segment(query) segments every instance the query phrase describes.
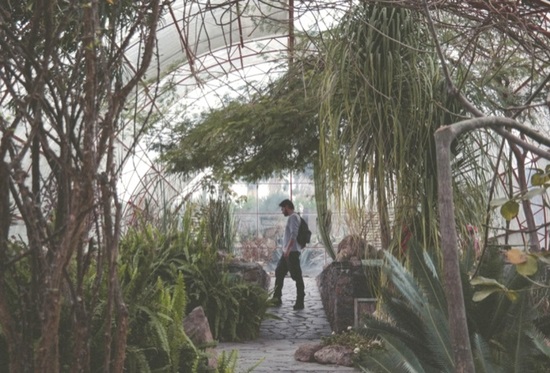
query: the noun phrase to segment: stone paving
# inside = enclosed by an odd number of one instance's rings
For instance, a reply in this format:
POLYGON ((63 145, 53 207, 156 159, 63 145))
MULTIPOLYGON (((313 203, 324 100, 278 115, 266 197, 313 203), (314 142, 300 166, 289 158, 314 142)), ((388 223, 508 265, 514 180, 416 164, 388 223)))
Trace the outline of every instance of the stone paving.
MULTIPOLYGON (((237 373, 248 372, 251 367, 253 373, 282 372, 293 372, 297 373, 306 372, 356 372, 355 368, 333 365, 325 365, 314 363, 299 362, 294 359, 294 353, 300 345, 308 343, 316 343, 321 341, 321 337, 331 335, 331 330, 324 311, 317 286, 315 276, 310 274, 304 274, 305 292, 305 309, 296 311, 292 308, 295 300, 296 290, 294 281, 288 276, 285 280, 282 299, 283 303, 280 307, 270 308, 268 312, 276 317, 264 320, 261 327, 259 338, 255 340, 242 343, 220 343, 217 348, 219 354, 223 351, 230 352, 234 350, 238 351, 237 368, 237 373)), ((274 283, 274 278, 271 278, 271 287, 274 283)))

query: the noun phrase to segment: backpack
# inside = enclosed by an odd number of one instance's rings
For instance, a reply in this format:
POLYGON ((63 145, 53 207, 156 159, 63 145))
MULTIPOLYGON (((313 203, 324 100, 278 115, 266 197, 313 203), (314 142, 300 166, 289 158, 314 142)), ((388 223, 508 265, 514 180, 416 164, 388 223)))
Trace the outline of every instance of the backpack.
POLYGON ((311 236, 312 234, 307 224, 304 219, 300 216, 300 224, 298 233, 297 238, 297 242, 302 248, 302 249, 307 245, 305 244, 310 243, 311 236))

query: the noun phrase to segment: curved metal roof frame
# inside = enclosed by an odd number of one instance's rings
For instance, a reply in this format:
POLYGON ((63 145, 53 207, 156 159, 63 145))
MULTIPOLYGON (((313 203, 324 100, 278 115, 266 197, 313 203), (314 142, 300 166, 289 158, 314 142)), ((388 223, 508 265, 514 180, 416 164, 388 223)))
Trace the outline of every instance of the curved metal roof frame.
MULTIPOLYGON (((284 71, 293 54, 295 30, 316 32, 334 19, 333 15, 340 8, 346 9, 353 1, 341 0, 342 6, 335 6, 334 1, 323 0, 303 1, 284 0, 176 0, 169 7, 161 22, 157 33, 158 45, 158 54, 148 70, 146 80, 160 82, 157 92, 144 92, 144 105, 136 111, 145 110, 152 105, 157 113, 162 113, 156 136, 162 136, 163 123, 172 124, 182 120, 182 115, 188 116, 207 107, 218 107, 226 95, 241 95, 243 86, 253 90, 259 85, 263 85, 284 71)), ((167 178, 154 162, 154 155, 145 144, 140 144, 126 164, 122 177, 123 198, 137 203, 143 198, 154 199, 154 191, 159 179, 163 180, 165 190, 177 195, 184 189, 182 182, 173 177, 167 178)), ((136 68, 142 46, 136 41, 127 51, 128 62, 136 68)))
POLYGON ((226 73, 235 68, 243 68, 246 58, 270 51, 286 51, 285 30, 288 23, 288 11, 281 7, 273 7, 255 1, 244 4, 240 1, 194 2, 177 2, 171 7, 167 16, 168 23, 161 27, 158 32, 159 46, 159 66, 165 71, 176 65, 184 68, 189 74, 181 74, 182 78, 180 83, 192 77, 200 84, 208 78, 210 69, 217 67, 222 67, 222 72, 226 73), (268 44, 272 44, 271 48, 265 49, 268 44), (269 17, 270 23, 264 22, 269 17))
MULTIPOLYGON (((300 1, 296 4, 293 0, 275 0, 271 1, 253 0, 176 0, 168 9, 157 32, 158 44, 158 59, 148 68, 147 79, 162 79, 172 85, 176 85, 182 96, 213 81, 236 73, 240 74, 240 78, 246 78, 241 71, 252 66, 263 66, 263 73, 270 74, 269 65, 288 61, 294 50, 295 29, 302 31, 307 27, 322 24, 314 14, 330 7, 334 13, 334 2, 321 0, 306 2, 300 1)), ((137 61, 140 53, 140 44, 138 40, 129 49, 127 54, 129 61, 137 61)))
MULTIPOLYGON (((158 60, 148 69, 148 79, 161 80, 160 91, 154 96, 149 96, 150 104, 157 106, 156 100, 165 98, 163 90, 175 90, 177 101, 169 106, 169 112, 158 109, 166 123, 174 123, 188 107, 199 103, 213 107, 218 106, 225 93, 241 84, 253 85, 259 80, 264 82, 282 71, 294 55, 295 30, 317 33, 336 18, 333 14, 348 10, 358 0, 176 0, 171 4, 158 31, 158 60)), ((542 40, 550 35, 548 28, 550 0, 533 0, 516 8, 507 8, 507 2, 498 3, 503 7, 472 1, 460 3, 437 3, 437 7, 473 20, 481 21, 489 16, 502 17, 514 16, 514 22, 500 24, 502 32, 530 46, 546 47, 542 40)), ((159 178, 169 182, 164 185, 177 196, 183 189, 180 183, 173 180, 167 181, 161 170, 156 168, 155 163, 145 147, 140 157, 129 162, 132 173, 139 168, 143 171, 130 194, 134 200, 154 198, 154 190, 159 178)), ((140 46, 137 42, 128 51, 129 61, 138 61, 140 46)), ((399 0, 400 7, 419 8, 422 4, 412 0, 399 0)), ((390 4, 395 1, 381 1, 390 4)))

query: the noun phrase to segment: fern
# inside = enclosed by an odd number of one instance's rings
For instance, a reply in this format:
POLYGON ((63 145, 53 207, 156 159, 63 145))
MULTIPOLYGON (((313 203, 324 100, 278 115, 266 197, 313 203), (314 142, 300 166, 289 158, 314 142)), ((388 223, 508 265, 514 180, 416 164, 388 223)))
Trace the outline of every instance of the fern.
POLYGON ((128 346, 126 352, 126 370, 130 372, 135 372, 150 373, 151 371, 149 366, 148 361, 143 349, 134 347, 135 346, 128 346))
POLYGON ((176 319, 183 320, 185 311, 187 306, 187 300, 186 289, 184 280, 183 273, 179 272, 178 273, 174 287, 171 307, 175 313, 176 319))
POLYGON ((214 338, 225 340, 244 340, 256 337, 267 309, 267 292, 259 287, 244 282, 225 272, 223 265, 219 263, 215 247, 210 243, 212 231, 208 231, 205 218, 193 204, 188 204, 179 227, 169 226, 158 228, 146 222, 141 229, 130 230, 121 242, 119 274, 126 301, 129 306, 129 329, 128 344, 129 348, 140 353, 131 355, 135 363, 128 362, 126 369, 143 365, 146 360, 149 370, 162 372, 195 371, 203 369, 206 359, 203 349, 209 346, 195 346, 184 332, 182 321, 187 312, 198 306, 202 306, 207 316, 214 338))
POLYGON ((218 358, 217 373, 231 373, 235 371, 236 364, 238 356, 238 350, 233 350, 228 354, 224 350, 218 358))

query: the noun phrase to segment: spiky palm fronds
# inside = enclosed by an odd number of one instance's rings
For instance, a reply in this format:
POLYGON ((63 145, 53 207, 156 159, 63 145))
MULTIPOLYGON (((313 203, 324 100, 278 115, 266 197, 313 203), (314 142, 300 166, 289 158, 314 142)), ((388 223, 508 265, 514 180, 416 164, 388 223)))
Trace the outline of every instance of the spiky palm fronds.
MULTIPOLYGON (((372 337, 377 335, 381 340, 384 348, 371 350, 361 356, 359 365, 368 371, 379 372, 453 372, 454 368, 447 315, 447 303, 440 278, 441 267, 414 241, 410 246, 407 268, 391 254, 386 254, 386 260, 383 268, 389 282, 381 291, 381 316, 377 318, 368 318, 358 332, 372 337)), ((480 302, 472 302, 475 288, 471 286, 464 271, 463 285, 467 309, 468 325, 476 372, 545 372, 550 363, 550 349, 544 336, 537 327, 539 316, 537 309, 532 304, 532 298, 529 290, 532 283, 517 274, 513 266, 501 262, 502 271, 495 271, 492 264, 480 269, 481 274, 488 270, 493 274, 499 274, 499 279, 504 287, 514 292, 514 297, 510 297, 504 292, 492 294, 480 302)))
POLYGON ((363 366, 374 371, 382 371, 386 370, 394 372, 451 372, 454 368, 447 316, 446 302, 436 266, 430 257, 417 245, 411 245, 411 256, 417 256, 410 262, 416 276, 391 254, 386 253, 386 262, 383 269, 391 285, 383 289, 381 293, 382 311, 388 321, 377 319, 367 319, 362 332, 366 334, 379 336, 383 340, 384 349, 371 351, 365 357, 363 366), (401 362, 395 359, 395 353, 398 349, 401 362))

